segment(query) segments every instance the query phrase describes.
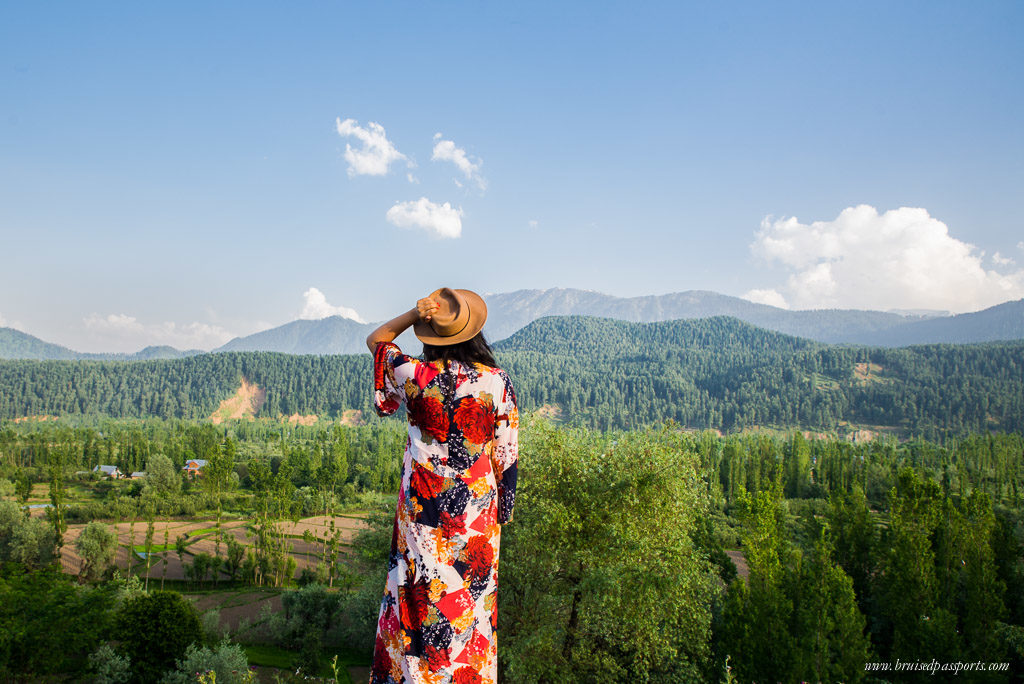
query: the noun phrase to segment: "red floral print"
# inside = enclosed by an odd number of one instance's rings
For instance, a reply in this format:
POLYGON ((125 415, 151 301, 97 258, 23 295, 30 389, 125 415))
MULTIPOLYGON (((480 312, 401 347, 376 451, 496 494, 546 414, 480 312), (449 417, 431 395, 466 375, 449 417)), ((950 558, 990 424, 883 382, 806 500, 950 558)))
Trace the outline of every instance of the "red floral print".
POLYGON ((471 575, 476 578, 485 578, 489 576, 494 556, 493 549, 486 537, 482 535, 478 535, 470 538, 464 551, 465 562, 469 565, 471 575))
POLYGON ((443 510, 440 515, 441 528, 444 536, 449 538, 466 533, 466 527, 465 525, 466 515, 454 516, 443 510))
POLYGON ((480 401, 470 396, 461 399, 454 415, 455 423, 469 441, 476 444, 484 444, 494 438, 494 417, 480 401))
POLYGON ((409 420, 411 424, 419 427, 421 431, 428 433, 435 439, 440 442, 446 441, 449 425, 448 417, 441 402, 431 397, 418 396, 408 401, 409 420))
POLYGON ((433 498, 440 494, 445 489, 445 478, 432 473, 422 466, 414 465, 412 474, 410 478, 410 484, 415 494, 423 498, 433 498))
POLYGON ((450 649, 438 649, 433 646, 427 646, 425 650, 426 657, 428 661, 429 666, 432 671, 437 671, 450 666, 450 649))
POLYGON ((388 677, 391 669, 391 659, 384 641, 379 634, 375 641, 374 654, 372 664, 372 675, 385 678, 388 677))
POLYGON ((483 680, 477 671, 469 667, 462 667, 455 671, 453 679, 453 684, 483 684, 483 680))
POLYGON ((404 591, 400 591, 400 613, 403 626, 409 629, 419 629, 429 612, 429 587, 422 581, 414 582, 410 580, 406 585, 404 591))

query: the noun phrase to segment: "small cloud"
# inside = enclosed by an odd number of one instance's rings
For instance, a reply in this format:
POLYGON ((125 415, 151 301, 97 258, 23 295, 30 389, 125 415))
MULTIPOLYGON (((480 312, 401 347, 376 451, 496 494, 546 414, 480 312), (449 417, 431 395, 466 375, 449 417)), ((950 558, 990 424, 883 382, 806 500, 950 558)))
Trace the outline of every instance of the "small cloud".
POLYGON ((992 255, 991 259, 993 263, 999 266, 1006 266, 1011 265, 1015 263, 1013 259, 1008 257, 1004 257, 997 251, 992 255))
POLYGON ((536 229, 539 225, 538 221, 534 219, 530 219, 529 221, 528 219, 528 226, 532 229, 536 229))
POLYGON ((408 182, 412 184, 419 184, 421 181, 410 172, 407 175, 408 182))
POLYGON ((369 122, 366 128, 360 127, 355 119, 347 119, 343 121, 338 118, 336 124, 338 134, 343 137, 353 137, 363 144, 359 149, 355 149, 347 142, 344 157, 348 164, 348 175, 352 177, 360 175, 382 176, 387 174, 391 163, 402 160, 408 161, 410 169, 413 165, 404 154, 400 153, 386 135, 385 129, 377 122, 369 122))
POLYGON ((461 236, 462 225, 461 218, 463 213, 461 208, 455 209, 446 201, 442 206, 432 202, 422 196, 419 200, 396 203, 392 208, 387 211, 386 219, 395 226, 403 228, 421 228, 433 233, 438 237, 449 238, 457 238, 461 236))
MULTIPOLYGON (((462 173, 468 181, 474 182, 481 191, 486 190, 487 182, 481 175, 482 161, 478 158, 471 160, 467 155, 465 149, 457 147, 453 141, 441 139, 441 132, 434 135, 435 142, 431 159, 435 161, 448 161, 453 163, 462 173)), ((456 178, 455 183, 462 188, 462 185, 456 178)))
POLYGON ((219 346, 236 336, 222 327, 200 322, 193 322, 181 324, 170 321, 147 324, 139 321, 136 317, 121 313, 104 316, 94 313, 82 320, 90 336, 93 347, 107 351, 136 351, 148 346, 161 345, 168 345, 181 350, 194 349, 208 349, 219 346))
POLYGON ((318 320, 332 316, 340 316, 361 323, 366 323, 353 308, 341 306, 335 306, 328 303, 324 294, 318 288, 311 287, 303 294, 304 306, 298 318, 309 320, 318 320))
POLYGON ((802 224, 795 217, 775 220, 769 217, 764 220, 751 246, 753 252, 768 261, 780 264, 789 274, 785 284, 775 287, 794 308, 834 308, 974 311, 1024 296, 1024 270, 1002 273, 984 268, 984 254, 975 246, 953 237, 947 225, 930 215, 926 209, 905 207, 880 213, 868 204, 844 209, 835 220, 802 224))
POLYGON ((751 289, 740 297, 754 303, 763 304, 784 309, 789 309, 788 305, 784 297, 780 293, 773 289, 751 289))
POLYGON ((1024 241, 1021 241, 1017 243, 1017 248, 1023 251, 1024 251, 1024 241))
POLYGON ((84 319, 85 327, 93 329, 127 331, 139 331, 143 330, 142 324, 134 317, 123 314, 110 314, 106 317, 102 317, 94 313, 84 319))

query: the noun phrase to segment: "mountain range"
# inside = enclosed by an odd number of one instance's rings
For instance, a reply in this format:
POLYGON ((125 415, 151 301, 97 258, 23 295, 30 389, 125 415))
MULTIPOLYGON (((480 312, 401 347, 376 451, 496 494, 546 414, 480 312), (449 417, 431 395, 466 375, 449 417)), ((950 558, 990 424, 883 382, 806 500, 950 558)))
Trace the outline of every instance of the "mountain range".
MULTIPOLYGON (((733 317, 761 328, 826 343, 895 347, 936 343, 968 343, 1024 339, 1024 300, 1008 302, 977 312, 955 315, 913 314, 860 310, 787 310, 709 291, 697 291, 623 298, 585 290, 556 288, 544 290, 523 290, 486 296, 489 315, 485 333, 492 342, 506 338, 530 323, 546 316, 585 315, 642 323, 721 316, 733 317)), ((337 316, 316 320, 299 320, 230 341, 213 351, 269 351, 296 354, 347 354, 365 352, 364 339, 377 323, 364 324, 337 316)), ((82 354, 9 328, 0 328, 0 359, 42 359, 137 360, 180 357, 203 353, 195 350, 179 351, 169 347, 149 347, 134 354, 82 354)), ((399 345, 411 353, 418 353, 421 347, 410 332, 399 338, 399 345)))
MULTIPOLYGON (((980 431, 1024 429, 1024 341, 961 345, 922 345, 905 348, 830 345, 771 331, 728 317, 638 323, 582 316, 546 316, 495 344, 496 359, 514 380, 516 397, 524 411, 599 429, 628 429, 670 420, 681 426, 730 432, 758 427, 793 428, 849 434, 863 429, 934 438, 980 431)), ((118 363, 0 360, 0 420, 57 416, 206 419, 238 417, 312 419, 345 417, 372 420, 371 355, 302 355, 262 352, 222 352, 176 359, 118 363), (251 411, 235 415, 236 404, 247 396, 251 411)))
POLYGON ((119 361, 135 361, 180 358, 205 353, 203 350, 190 350, 182 351, 166 345, 147 347, 135 353, 86 353, 73 350, 66 347, 45 341, 16 329, 3 327, 0 331, 0 359, 72 360, 119 361))

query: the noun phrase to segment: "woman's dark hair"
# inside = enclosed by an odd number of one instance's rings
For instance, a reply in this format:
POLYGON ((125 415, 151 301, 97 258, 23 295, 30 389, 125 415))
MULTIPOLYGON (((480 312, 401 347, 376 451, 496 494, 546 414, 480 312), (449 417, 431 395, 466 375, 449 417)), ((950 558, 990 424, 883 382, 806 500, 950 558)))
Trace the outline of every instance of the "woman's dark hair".
POLYGON ((457 344, 442 346, 428 344, 424 343, 422 356, 424 361, 430 362, 439 360, 460 362, 465 365, 470 365, 477 363, 492 367, 497 367, 492 350, 481 331, 473 338, 457 344))

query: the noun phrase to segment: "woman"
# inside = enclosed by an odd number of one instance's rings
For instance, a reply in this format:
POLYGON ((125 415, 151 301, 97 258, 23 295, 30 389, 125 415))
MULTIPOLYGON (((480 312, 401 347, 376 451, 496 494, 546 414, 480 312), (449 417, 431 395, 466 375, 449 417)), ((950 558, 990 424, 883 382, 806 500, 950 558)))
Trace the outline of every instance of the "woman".
POLYGON ((385 591, 380 610, 370 684, 492 684, 496 682, 497 573, 501 525, 511 520, 516 486, 518 414, 511 380, 496 364, 481 331, 488 311, 482 299, 472 291, 443 288, 418 301, 416 308, 382 325, 366 339, 374 358, 375 407, 381 416, 389 415, 405 404, 409 426, 385 591), (423 361, 403 354, 392 341, 410 325, 424 345, 423 361))

